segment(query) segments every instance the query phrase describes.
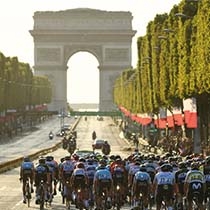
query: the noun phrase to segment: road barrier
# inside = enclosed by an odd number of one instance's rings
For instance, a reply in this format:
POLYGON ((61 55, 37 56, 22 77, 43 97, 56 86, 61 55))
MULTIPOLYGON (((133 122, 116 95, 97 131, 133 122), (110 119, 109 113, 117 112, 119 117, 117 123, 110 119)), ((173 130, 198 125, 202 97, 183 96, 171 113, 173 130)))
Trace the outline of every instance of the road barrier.
MULTIPOLYGON (((3 173, 7 171, 20 166, 22 162, 24 157, 22 156, 15 159, 8 161, 6 161, 2 163, 0 163, 0 173, 3 173)), ((38 158, 39 157, 52 152, 56 150, 61 147, 62 141, 61 139, 61 141, 52 146, 51 147, 40 150, 32 154, 29 154, 28 157, 30 157, 31 160, 34 160, 38 158)), ((73 125, 70 131, 74 131, 76 128, 81 118, 80 116, 73 125)))

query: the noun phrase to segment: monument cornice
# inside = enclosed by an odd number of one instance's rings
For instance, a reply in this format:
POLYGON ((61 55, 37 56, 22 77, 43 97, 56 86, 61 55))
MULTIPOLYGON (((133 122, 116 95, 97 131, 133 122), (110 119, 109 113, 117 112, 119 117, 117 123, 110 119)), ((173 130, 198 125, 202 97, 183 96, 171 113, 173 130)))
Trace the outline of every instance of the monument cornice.
POLYGON ((37 36, 38 35, 76 35, 80 34, 91 35, 104 35, 102 36, 111 35, 126 35, 133 36, 135 35, 137 31, 135 30, 101 30, 39 30, 35 29, 37 30, 31 30, 29 31, 33 37, 37 36))

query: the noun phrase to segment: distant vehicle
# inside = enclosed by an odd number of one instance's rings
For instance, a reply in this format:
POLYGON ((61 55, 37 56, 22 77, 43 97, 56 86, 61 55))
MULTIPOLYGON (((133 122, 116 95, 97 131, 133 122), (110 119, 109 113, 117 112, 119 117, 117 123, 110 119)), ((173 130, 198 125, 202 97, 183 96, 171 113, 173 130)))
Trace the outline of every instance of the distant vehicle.
POLYGON ((95 139, 93 144, 92 145, 93 150, 98 149, 102 149, 103 146, 105 141, 102 139, 95 139))
POLYGON ((49 134, 49 138, 51 141, 54 137, 54 135, 52 131, 51 130, 49 134))
POLYGON ((94 154, 92 150, 77 150, 73 153, 79 156, 80 157, 84 157, 85 158, 91 155, 92 154, 94 154))
POLYGON ((56 136, 61 137, 63 137, 65 135, 65 131, 64 130, 60 131, 60 129, 56 134, 56 136))
POLYGON ((61 127, 61 131, 70 131, 71 127, 71 125, 69 124, 65 124, 61 127))

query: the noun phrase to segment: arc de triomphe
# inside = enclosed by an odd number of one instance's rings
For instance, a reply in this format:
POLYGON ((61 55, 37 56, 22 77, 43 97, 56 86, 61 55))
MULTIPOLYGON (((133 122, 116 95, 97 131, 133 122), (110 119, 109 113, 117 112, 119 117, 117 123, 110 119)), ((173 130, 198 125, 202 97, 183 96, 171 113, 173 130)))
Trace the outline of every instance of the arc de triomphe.
POLYGON ((49 110, 58 111, 67 107, 67 64, 70 57, 77 52, 84 51, 91 53, 96 57, 99 63, 99 84, 100 88, 99 93, 99 111, 109 111, 114 109, 113 96, 113 88, 115 79, 126 69, 131 68, 131 51, 132 37, 135 35, 136 31, 132 30, 132 16, 130 12, 121 12, 105 11, 86 8, 79 8, 77 9, 73 9, 61 11, 54 11, 34 12, 34 27, 30 32, 34 40, 34 69, 35 75, 45 75, 51 80, 53 92, 52 103, 48 105, 49 110))

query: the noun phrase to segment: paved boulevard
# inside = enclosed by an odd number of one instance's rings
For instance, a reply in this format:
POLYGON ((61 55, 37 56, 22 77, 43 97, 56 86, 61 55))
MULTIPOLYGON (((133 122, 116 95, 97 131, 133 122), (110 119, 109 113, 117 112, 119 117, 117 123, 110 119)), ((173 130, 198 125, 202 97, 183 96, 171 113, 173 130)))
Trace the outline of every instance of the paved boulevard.
MULTIPOLYGON (((104 117, 104 121, 97 121, 95 117, 88 117, 88 120, 86 122, 82 117, 76 129, 78 137, 77 140, 77 144, 79 149, 91 149, 92 142, 91 135, 94 129, 96 131, 97 137, 107 140, 111 145, 113 155, 114 154, 119 154, 125 156, 129 154, 124 152, 125 148, 129 147, 128 143, 124 140, 119 137, 119 129, 114 125, 112 120, 108 117, 104 117)), ((16 210, 35 209, 39 209, 39 205, 35 205, 34 196, 29 209, 24 203, 23 205, 22 200, 21 185, 19 181, 19 173, 20 167, 14 169, 0 175, 0 210, 16 210)), ((10 150, 7 144, 7 151, 1 148, 4 154, 1 153, 1 161, 4 155, 4 160, 7 156, 10 159, 15 156, 22 156, 22 155, 33 151, 42 148, 46 147, 46 141, 48 146, 52 145, 56 142, 62 140, 58 137, 51 141, 46 138, 46 136, 50 130, 58 131, 59 127, 59 119, 54 119, 50 122, 47 122, 41 126, 39 131, 35 134, 34 132, 27 135, 28 136, 23 138, 25 142, 30 141, 30 143, 21 144, 15 143, 16 146, 10 150), (40 142, 40 138, 43 145, 40 142)), ((59 194, 55 196, 51 207, 46 208, 48 209, 59 210, 65 209, 65 206, 61 203, 61 199, 60 192, 57 193, 59 194)), ((65 156, 69 153, 61 148, 56 151, 52 153, 56 160, 60 161, 60 158, 65 156)), ((127 206, 122 209, 129 209, 127 206)), ((72 209, 76 209, 73 206, 72 209)), ((23 140, 18 140, 21 142, 23 140)), ((34 161, 37 163, 37 160, 34 161)))

